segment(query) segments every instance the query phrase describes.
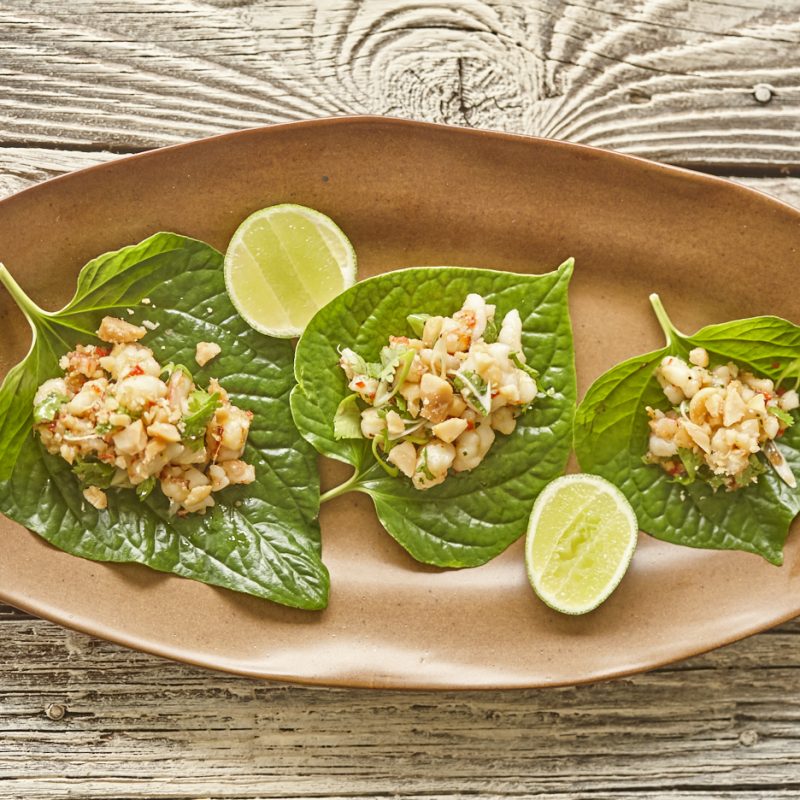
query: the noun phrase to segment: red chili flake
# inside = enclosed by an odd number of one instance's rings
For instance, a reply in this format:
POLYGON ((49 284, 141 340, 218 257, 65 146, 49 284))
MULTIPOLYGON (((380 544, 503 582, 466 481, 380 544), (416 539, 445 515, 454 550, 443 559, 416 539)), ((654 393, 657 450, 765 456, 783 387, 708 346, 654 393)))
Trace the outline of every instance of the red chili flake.
POLYGON ((772 398, 773 397, 771 393, 767 392, 763 392, 761 393, 764 397, 766 402, 769 402, 772 398))
POLYGON ((97 356, 102 357, 106 357, 108 356, 110 351, 107 349, 103 347, 96 347, 95 350, 97 356))
POLYGON ((474 421, 468 419, 467 424, 467 430, 473 430, 475 427, 474 421))
POLYGON ((778 387, 775 392, 778 397, 782 396, 786 391, 785 387, 778 387))
POLYGON ((356 383, 355 385, 359 388, 364 388, 366 384, 365 383, 364 381, 356 381, 356 383))
POLYGON ((137 364, 128 373, 127 377, 135 376, 144 374, 144 371, 141 365, 137 364))
POLYGON ((684 466, 680 463, 672 462, 667 471, 674 476, 680 474, 684 472, 684 466))
POLYGON ((491 397, 494 398, 498 396, 499 395, 499 391, 494 391, 491 393, 491 397))
POLYGON ((773 362, 771 366, 772 369, 776 369, 780 368, 780 363, 778 362, 773 362))

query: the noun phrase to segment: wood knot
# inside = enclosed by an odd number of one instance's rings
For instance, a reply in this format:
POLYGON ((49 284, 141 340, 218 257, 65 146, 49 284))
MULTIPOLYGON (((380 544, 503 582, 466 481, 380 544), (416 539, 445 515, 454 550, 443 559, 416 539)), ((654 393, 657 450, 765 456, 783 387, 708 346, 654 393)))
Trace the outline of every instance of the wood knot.
POLYGON ((758 742, 759 738, 757 731, 750 729, 746 729, 739 735, 739 743, 746 747, 750 747, 755 745, 758 742))
POLYGON ((64 718, 66 714, 66 708, 63 704, 51 703, 45 706, 45 713, 48 718, 54 721, 58 721, 64 718))

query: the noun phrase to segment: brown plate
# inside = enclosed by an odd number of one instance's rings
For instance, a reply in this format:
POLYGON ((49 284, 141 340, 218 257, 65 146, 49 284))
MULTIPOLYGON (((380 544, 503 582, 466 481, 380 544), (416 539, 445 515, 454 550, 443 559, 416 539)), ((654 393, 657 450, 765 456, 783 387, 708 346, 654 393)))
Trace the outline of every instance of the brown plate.
MULTIPOLYGON (((402 266, 439 264, 487 267, 523 272, 549 270, 570 254, 578 260, 571 296, 580 390, 617 361, 663 344, 646 296, 659 291, 679 328, 691 331, 707 323, 764 313, 800 318, 792 286, 800 240, 800 214, 774 200, 727 182, 586 147, 516 136, 378 118, 339 118, 255 129, 130 157, 44 183, 0 203, 0 256, 36 302, 46 308, 60 308, 72 294, 78 269, 91 257, 167 229, 194 236, 223 249, 240 220, 257 208, 288 201, 310 205, 332 216, 352 238, 364 276, 402 266)), ((483 568, 442 572, 415 564, 378 525, 367 496, 345 495, 324 506, 321 517, 325 559, 333 579, 330 606, 324 613, 301 612, 138 567, 98 564, 64 554, 15 524, 0 519, 0 599, 67 626, 173 659, 248 675, 322 684, 420 688, 527 687, 583 682, 643 670, 730 642, 800 614, 799 537, 790 536, 782 569, 751 555, 690 550, 642 537, 632 567, 615 594, 599 610, 579 619, 551 612, 533 596, 525 577, 521 541, 483 568)), ((7 295, 1 294, 2 373, 23 356, 29 344, 29 330, 7 295)), ((347 475, 345 466, 326 462, 322 475, 327 486, 347 475)))

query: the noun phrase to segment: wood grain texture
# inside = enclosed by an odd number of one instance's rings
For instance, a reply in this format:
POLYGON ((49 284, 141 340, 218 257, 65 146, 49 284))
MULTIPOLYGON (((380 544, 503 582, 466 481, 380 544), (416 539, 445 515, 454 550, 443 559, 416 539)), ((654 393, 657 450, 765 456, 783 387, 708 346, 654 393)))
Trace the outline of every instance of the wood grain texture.
POLYGON ((374 113, 541 135, 612 148, 664 161, 726 171, 789 170, 798 167, 797 132, 800 128, 800 0, 627 0, 525 0, 415 2, 411 0, 349 0, 260 2, 243 0, 114 0, 100 4, 91 0, 3 0, 0 17, 0 146, 57 146, 76 150, 130 152, 244 127, 323 115, 374 113))
MULTIPOLYGON (((308 0, 4 0, 0 7, 0 197, 58 175, 128 153, 245 127, 326 115, 373 113, 557 137, 740 177, 742 181, 800 207, 800 179, 786 178, 800 168, 796 136, 800 128, 800 0, 516 0, 512 1, 308 0)), ((45 798, 223 798, 230 800, 264 798, 487 797, 616 800, 777 800, 800 797, 800 622, 796 621, 727 648, 648 674, 592 686, 536 691, 438 693, 330 690, 251 682, 164 661, 72 632, 0 605, 0 797, 18 800, 45 798)))
POLYGON ((496 797, 601 798, 797 798, 800 755, 797 740, 800 706, 796 698, 800 671, 800 623, 795 622, 749 640, 657 672, 608 683, 566 689, 500 692, 404 692, 308 689, 232 678, 162 661, 8 612, 0 616, 4 669, 0 707, 0 788, 3 797, 181 798, 306 797, 459 797, 478 794, 496 797))
MULTIPOLYGON (((0 796, 22 800, 45 798, 168 798, 172 800, 282 798, 468 797, 630 800, 700 799, 775 800, 800 796, 800 699, 800 620, 728 647, 651 673, 597 685, 551 690, 495 692, 403 692, 317 689, 251 681, 178 665, 67 630, 6 607, 0 609, 0 796)), ((0 151, 0 189, 6 191, 117 155, 21 148, 0 151)), ((741 179, 747 184, 800 206, 800 179, 741 179)))

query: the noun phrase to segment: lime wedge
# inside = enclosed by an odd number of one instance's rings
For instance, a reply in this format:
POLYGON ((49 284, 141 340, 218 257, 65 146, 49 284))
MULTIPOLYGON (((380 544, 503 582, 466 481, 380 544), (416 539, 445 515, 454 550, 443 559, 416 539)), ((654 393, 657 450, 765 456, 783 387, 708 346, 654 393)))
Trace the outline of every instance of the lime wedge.
POLYGON ((548 484, 538 497, 533 507, 527 533, 525 554, 528 576, 535 593, 549 606, 566 614, 583 614, 596 608, 613 592, 627 570, 637 543, 638 525, 634 511, 624 494, 612 484, 599 476, 584 474, 562 476, 548 484))
POLYGON ((237 311, 253 328, 268 335, 286 338, 299 336, 315 313, 340 293, 354 284, 356 279, 356 257, 352 245, 341 230, 330 218, 315 210, 295 204, 281 204, 259 210, 247 217, 233 235, 225 255, 224 272, 227 291, 237 311))

